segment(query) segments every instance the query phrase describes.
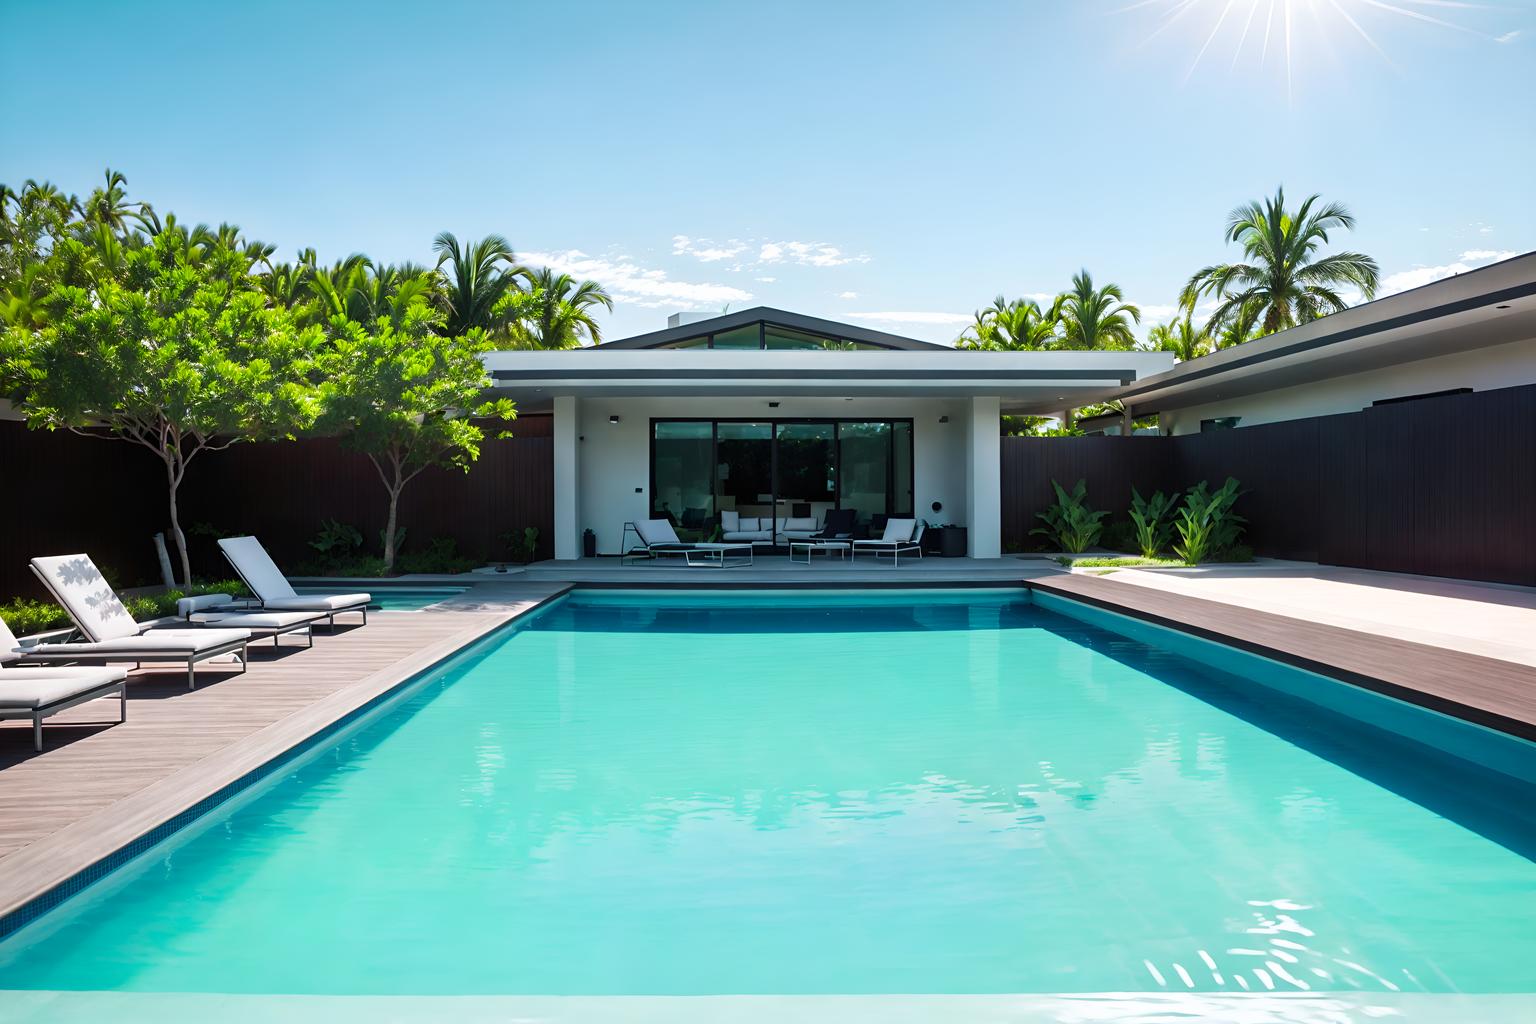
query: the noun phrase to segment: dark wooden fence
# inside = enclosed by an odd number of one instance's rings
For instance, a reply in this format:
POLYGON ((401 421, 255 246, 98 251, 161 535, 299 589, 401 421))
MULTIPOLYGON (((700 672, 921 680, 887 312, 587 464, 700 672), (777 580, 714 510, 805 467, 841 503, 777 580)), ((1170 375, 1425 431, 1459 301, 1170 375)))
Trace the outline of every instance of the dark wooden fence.
MULTIPOLYGON (((150 537, 167 526, 164 471, 154 455, 129 443, 29 430, 17 422, 0 422, 0 478, 5 482, 0 507, 0 596, 45 596, 26 566, 38 554, 88 552, 122 586, 156 583, 160 577, 150 537)), ((387 511, 387 493, 369 460, 328 439, 240 446, 194 459, 181 490, 181 511, 196 576, 222 577, 230 571, 214 545, 214 536, 249 532, 260 536, 280 564, 291 566, 315 557, 308 545, 326 518, 357 526, 375 551, 387 511)), ((537 557, 553 555, 553 455, 548 416, 518 420, 511 439, 486 441, 470 473, 429 468, 409 484, 401 497, 400 522, 407 530, 406 549, 422 547, 436 537, 452 537, 461 552, 479 559, 506 557, 503 534, 532 526, 540 530, 537 557)))
MULTIPOLYGON (((1133 485, 1148 493, 1236 476, 1248 492, 1240 505, 1253 549, 1264 555, 1359 567, 1536 585, 1536 385, 1375 407, 1362 412, 1180 437, 1002 439, 1002 525, 1006 549, 1037 549, 1035 514, 1051 502, 1050 480, 1088 482, 1090 502, 1124 519, 1133 485)), ((127 443, 28 431, 20 423, 0 422, 0 595, 41 596, 25 565, 34 554, 88 551, 126 586, 158 579, 150 535, 164 528, 163 470, 152 455, 127 443)), ((198 528, 191 540, 195 573, 213 576, 228 572, 212 545, 211 533, 256 532, 284 565, 312 558, 308 543, 326 518, 356 525, 374 547, 385 516, 385 491, 367 460, 326 439, 293 443, 239 446, 195 461, 183 489, 183 522, 198 528)), ((531 525, 540 529, 539 558, 552 554, 552 440, 547 416, 518 421, 515 439, 486 441, 480 460, 468 474, 429 469, 407 487, 400 507, 408 548, 450 536, 467 555, 487 559, 504 555, 503 534, 531 525)))
POLYGON ((1258 554, 1366 568, 1536 585, 1536 385, 1372 407, 1361 412, 1171 438, 1004 438, 1002 477, 1004 545, 1017 550, 1037 549, 1039 538, 1027 534, 1051 499, 1050 480, 1087 480, 1091 504, 1124 519, 1132 483, 1141 489, 1181 490, 1202 479, 1214 484, 1235 475, 1248 492, 1239 507, 1248 520, 1248 539, 1258 554))

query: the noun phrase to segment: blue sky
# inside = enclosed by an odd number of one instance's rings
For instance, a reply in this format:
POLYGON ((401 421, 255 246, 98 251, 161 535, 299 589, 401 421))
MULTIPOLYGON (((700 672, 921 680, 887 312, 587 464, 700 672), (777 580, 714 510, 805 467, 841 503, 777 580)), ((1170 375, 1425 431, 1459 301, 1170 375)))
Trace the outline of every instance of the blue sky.
POLYGON ((668 312, 766 304, 946 341, 993 295, 1052 294, 1081 266, 1119 285, 1154 318, 1167 318, 1179 286, 1199 266, 1231 257, 1221 238, 1227 211, 1276 187, 1347 202, 1360 222, 1345 243, 1375 256, 1395 289, 1536 247, 1536 2, 1421 0, 1024 0, 988 3, 640 3, 82 3, 8 0, 0 51, 0 182, 42 177, 84 194, 109 165, 127 174, 132 192, 187 220, 231 221, 290 256, 311 245, 328 261, 359 250, 379 259, 428 261, 435 233, 504 233, 520 255, 602 281, 619 301, 604 330, 610 339, 663 326, 668 312))

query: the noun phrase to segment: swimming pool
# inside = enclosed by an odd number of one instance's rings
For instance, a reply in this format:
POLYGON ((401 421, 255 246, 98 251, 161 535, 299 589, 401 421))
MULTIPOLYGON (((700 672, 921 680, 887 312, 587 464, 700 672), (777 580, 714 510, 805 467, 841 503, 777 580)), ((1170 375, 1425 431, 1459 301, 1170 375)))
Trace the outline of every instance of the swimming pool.
POLYGON ((576 593, 436 670, 406 697, 0 943, 0 989, 333 994, 552 994, 1204 992, 1536 992, 1536 789, 1524 782, 1031 601, 1023 591, 893 592, 848 594, 576 593))

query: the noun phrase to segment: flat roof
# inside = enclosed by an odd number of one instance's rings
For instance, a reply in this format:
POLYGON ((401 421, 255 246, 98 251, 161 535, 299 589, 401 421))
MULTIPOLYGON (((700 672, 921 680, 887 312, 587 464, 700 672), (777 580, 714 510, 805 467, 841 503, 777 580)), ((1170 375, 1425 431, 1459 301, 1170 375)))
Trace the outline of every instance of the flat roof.
POLYGON ((943 350, 951 347, 834 321, 764 306, 760 306, 604 343, 591 349, 637 349, 656 348, 727 331, 759 322, 764 322, 802 332, 897 350, 943 350))
POLYGON ((1115 390, 1168 369, 1174 361, 1170 353, 1139 351, 1090 351, 1008 352, 961 351, 938 345, 918 351, 630 349, 601 347, 562 351, 507 350, 488 353, 484 359, 498 395, 513 398, 528 414, 548 410, 554 397, 883 397, 999 397, 1004 412, 1045 414, 1096 401, 1115 390))
POLYGON ((1169 370, 1124 386, 1111 396, 1130 403, 1137 416, 1290 387, 1434 357, 1536 338, 1536 256, 1533 252, 1353 307, 1345 311, 1180 364, 1169 370))

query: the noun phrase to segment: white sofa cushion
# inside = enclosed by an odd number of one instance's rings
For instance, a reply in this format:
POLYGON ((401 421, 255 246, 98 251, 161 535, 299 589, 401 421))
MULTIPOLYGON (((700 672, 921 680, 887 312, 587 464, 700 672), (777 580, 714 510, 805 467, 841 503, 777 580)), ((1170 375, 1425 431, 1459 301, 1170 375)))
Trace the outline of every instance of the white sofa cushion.
POLYGON ((815 517, 793 517, 784 521, 784 529, 792 531, 809 531, 814 532, 820 529, 820 525, 815 517))
POLYGON ((735 532, 741 530, 739 513, 735 510, 721 510, 721 529, 726 532, 735 532))

